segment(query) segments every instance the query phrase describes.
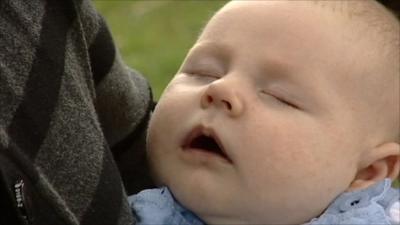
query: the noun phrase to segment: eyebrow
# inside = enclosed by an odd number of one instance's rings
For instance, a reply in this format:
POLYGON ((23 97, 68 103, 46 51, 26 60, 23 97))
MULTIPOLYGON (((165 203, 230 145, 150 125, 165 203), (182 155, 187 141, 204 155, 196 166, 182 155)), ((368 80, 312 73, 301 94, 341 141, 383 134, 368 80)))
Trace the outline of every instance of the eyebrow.
POLYGON ((205 65, 211 65, 209 66, 220 64, 216 62, 222 61, 229 62, 224 64, 221 68, 221 70, 225 70, 229 66, 230 58, 230 53, 231 51, 227 45, 210 41, 204 41, 194 45, 189 51, 180 69, 180 71, 184 70, 192 66, 205 65))
MULTIPOLYGON (((215 58, 219 58, 231 60, 233 51, 234 48, 227 44, 222 42, 210 41, 201 41, 193 46, 190 50, 187 56, 188 60, 194 56, 205 54, 209 54, 215 58)), ((285 77, 295 80, 295 77, 292 78, 290 71, 293 70, 287 68, 294 68, 294 65, 278 58, 264 57, 262 58, 269 58, 261 63, 262 72, 268 71, 272 71, 277 73, 271 73, 271 79, 281 79, 282 75, 285 77), (278 75, 275 74, 280 74, 278 75)))
POLYGON ((217 56, 224 58, 227 58, 232 51, 230 46, 224 43, 212 41, 202 41, 200 42, 195 44, 189 51, 188 57, 189 56, 194 54, 205 53, 210 53, 217 56))

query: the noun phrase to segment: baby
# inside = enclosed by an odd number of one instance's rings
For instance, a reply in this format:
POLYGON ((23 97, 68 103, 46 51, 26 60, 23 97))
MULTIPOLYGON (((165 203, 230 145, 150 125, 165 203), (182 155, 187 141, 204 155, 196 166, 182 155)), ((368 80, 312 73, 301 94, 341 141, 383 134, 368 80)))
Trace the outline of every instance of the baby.
POLYGON ((213 16, 187 56, 176 76, 172 79, 158 103, 149 126, 148 141, 149 160, 159 184, 168 188, 147 190, 129 198, 141 224, 392 224, 399 224, 399 191, 391 187, 391 181, 398 177, 400 168, 399 129, 399 22, 394 15, 376 1, 234 1, 227 4, 213 16))

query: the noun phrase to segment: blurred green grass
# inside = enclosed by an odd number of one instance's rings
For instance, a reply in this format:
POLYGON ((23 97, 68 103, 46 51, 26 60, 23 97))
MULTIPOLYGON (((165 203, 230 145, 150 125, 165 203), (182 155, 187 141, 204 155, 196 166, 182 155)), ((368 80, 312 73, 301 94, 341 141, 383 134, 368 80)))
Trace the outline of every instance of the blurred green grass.
POLYGON ((105 18, 110 28, 117 46, 126 64, 142 73, 149 80, 155 97, 157 100, 170 79, 174 76, 186 54, 195 41, 202 28, 210 17, 223 5, 228 1, 224 0, 142 0, 138 1, 104 0, 94 0, 94 4, 98 10, 105 18))

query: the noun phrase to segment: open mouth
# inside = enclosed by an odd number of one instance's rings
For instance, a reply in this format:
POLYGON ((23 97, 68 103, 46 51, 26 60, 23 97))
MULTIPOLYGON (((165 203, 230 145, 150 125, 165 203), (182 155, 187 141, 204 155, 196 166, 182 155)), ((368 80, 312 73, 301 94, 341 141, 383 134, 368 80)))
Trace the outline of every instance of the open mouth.
POLYGON ((210 132, 204 132, 203 130, 199 129, 196 130, 190 134, 189 135, 185 142, 184 147, 183 145, 184 150, 196 151, 200 151, 213 154, 214 155, 222 158, 228 161, 228 162, 232 162, 229 158, 224 149, 222 145, 218 139, 217 136, 210 132))

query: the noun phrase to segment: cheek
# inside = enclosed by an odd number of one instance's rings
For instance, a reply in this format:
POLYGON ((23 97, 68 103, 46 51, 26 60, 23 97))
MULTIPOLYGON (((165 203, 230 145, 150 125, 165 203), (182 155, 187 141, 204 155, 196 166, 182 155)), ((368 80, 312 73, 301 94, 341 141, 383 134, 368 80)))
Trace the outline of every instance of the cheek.
POLYGON ((165 183, 165 172, 168 167, 165 162, 171 161, 170 156, 172 154, 168 154, 170 146, 174 143, 170 136, 174 135, 171 131, 177 132, 172 125, 177 123, 177 112, 171 105, 170 101, 166 98, 162 98, 158 103, 155 110, 149 123, 147 138, 147 151, 149 163, 152 173, 153 177, 158 185, 165 183))
POLYGON ((180 110, 182 107, 182 101, 178 101, 173 94, 169 94, 169 92, 165 92, 158 102, 149 122, 148 135, 147 144, 148 142, 148 148, 151 154, 152 153, 159 150, 162 145, 166 144, 167 140, 172 133, 168 131, 174 131, 173 126, 175 124, 178 122, 178 119, 182 111, 180 110))
POLYGON ((181 124, 185 119, 186 116, 191 114, 190 110, 194 109, 195 101, 195 96, 193 96, 193 93, 183 88, 181 88, 177 85, 170 84, 163 94, 158 102, 149 125, 150 134, 159 132, 158 133, 162 132, 164 136, 168 136, 169 132, 175 130, 177 124, 181 124))
POLYGON ((248 134, 243 137, 244 142, 241 148, 247 150, 242 152, 240 157, 244 158, 241 165, 243 176, 249 182, 253 182, 258 186, 262 187, 267 182, 272 182, 279 186, 284 185, 288 185, 293 186, 295 182, 300 185, 309 186, 305 183, 311 183, 326 182, 327 177, 332 176, 342 179, 347 182, 353 169, 352 162, 355 162, 350 158, 346 157, 345 148, 329 135, 325 133, 324 129, 307 120, 296 120, 296 124, 292 121, 278 117, 270 118, 260 118, 256 121, 249 122, 248 131, 241 134, 248 134))
POLYGON ((265 123, 256 122, 252 123, 253 132, 247 131, 248 135, 243 136, 243 145, 239 146, 243 149, 239 157, 244 159, 239 163, 240 179, 244 188, 241 193, 247 193, 244 201, 251 205, 257 202, 259 208, 268 209, 272 212, 292 211, 296 212, 300 208, 304 208, 305 214, 317 216, 337 195, 346 189, 352 178, 352 159, 346 159, 344 152, 338 150, 334 140, 330 140, 329 135, 320 135, 323 130, 304 122, 290 123, 275 117, 276 120, 265 123))
POLYGON ((294 175, 293 172, 296 171, 299 173, 305 173, 314 171, 306 168, 311 165, 314 165, 319 155, 313 154, 314 150, 312 145, 303 140, 307 140, 307 134, 303 133, 297 133, 295 129, 284 128, 284 126, 277 127, 271 126, 258 132, 254 132, 255 134, 263 133, 262 137, 259 135, 248 135, 247 141, 247 146, 253 146, 242 156, 247 158, 244 166, 247 166, 251 171, 251 173, 259 174, 259 176, 263 176, 272 177, 276 180, 282 177, 290 177, 294 175), (257 162, 255 163, 247 163, 249 162, 257 162), (298 171, 299 167, 301 171, 298 171))
POLYGON ((171 167, 169 162, 174 160, 174 154, 169 154, 173 151, 176 151, 176 147, 181 145, 182 138, 183 138, 187 129, 194 117, 196 108, 196 93, 185 91, 181 88, 178 88, 170 85, 168 89, 164 93, 160 99, 156 107, 149 124, 147 140, 148 146, 148 154, 150 163, 155 172, 158 172, 167 168, 171 167))

